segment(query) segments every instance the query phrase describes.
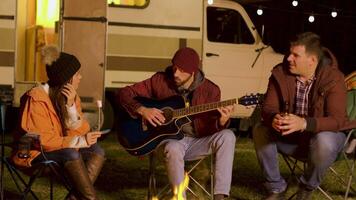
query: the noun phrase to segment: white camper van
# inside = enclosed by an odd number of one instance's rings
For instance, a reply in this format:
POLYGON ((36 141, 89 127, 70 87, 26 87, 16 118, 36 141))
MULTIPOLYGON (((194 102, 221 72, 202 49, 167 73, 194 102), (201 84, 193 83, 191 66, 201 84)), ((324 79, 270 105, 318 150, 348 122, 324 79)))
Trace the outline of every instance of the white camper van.
POLYGON ((10 0, 2 0, 0 3, 0 85, 13 86, 14 82, 14 64, 15 56, 14 58, 15 52, 15 19, 16 5, 16 1, 10 0))
MULTIPOLYGON (((263 43, 260 36, 245 10, 241 5, 233 1, 223 0, 216 0, 210 5, 207 0, 155 0, 146 2, 149 3, 142 8, 118 7, 109 7, 108 12, 109 25, 108 34, 107 65, 105 76, 105 88, 119 88, 150 77, 153 73, 164 68, 170 64, 170 60, 177 49, 186 46, 194 48, 199 52, 202 62, 202 68, 206 76, 220 86, 222 93, 222 99, 237 98, 250 93, 265 93, 271 68, 282 61, 282 55, 274 52, 272 48, 263 43)), ((248 117, 252 114, 253 110, 237 104, 235 116, 239 118, 248 117)))
MULTIPOLYGON (((83 67, 83 77, 79 92, 84 101, 84 105, 93 105, 96 101, 112 95, 114 90, 148 78, 157 71, 163 70, 168 66, 173 55, 178 48, 187 46, 193 48, 199 52, 202 63, 202 69, 207 77, 219 85, 222 91, 222 99, 238 98, 244 95, 252 93, 265 93, 271 68, 282 61, 282 55, 274 52, 272 48, 263 43, 259 34, 243 7, 235 1, 221 0, 132 0, 120 1, 131 5, 117 5, 111 4, 112 0, 93 1, 81 0, 62 0, 60 4, 63 9, 57 32, 58 43, 64 50, 78 55, 83 67), (86 23, 95 23, 98 22, 105 24, 100 26, 86 23), (79 51, 88 52, 81 55, 79 51)), ((38 42, 29 42, 28 38, 36 38, 36 30, 33 34, 28 26, 33 20, 33 15, 27 11, 35 1, 23 0, 0 0, 0 85, 10 85, 15 88, 15 94, 14 101, 17 102, 23 91, 27 87, 21 88, 27 80, 29 75, 35 77, 33 81, 38 81, 36 77, 42 75, 44 68, 36 66, 37 57, 28 62, 30 55, 37 56, 36 52, 29 55, 31 45, 35 48, 38 42), (30 63, 35 63, 35 67, 27 68, 30 63), (32 16, 31 21, 27 18, 32 16)), ((253 110, 237 104, 234 117, 239 118, 251 117, 253 110)), ((106 100, 106 109, 111 116, 110 104, 106 100)))

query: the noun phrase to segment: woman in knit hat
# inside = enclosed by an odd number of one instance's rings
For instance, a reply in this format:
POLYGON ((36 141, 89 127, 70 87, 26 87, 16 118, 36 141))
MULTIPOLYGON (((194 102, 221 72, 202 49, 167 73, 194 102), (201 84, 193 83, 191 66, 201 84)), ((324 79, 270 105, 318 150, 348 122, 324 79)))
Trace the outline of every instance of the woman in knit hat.
POLYGON ((53 160, 63 166, 74 188, 74 193, 68 196, 69 199, 75 199, 74 195, 79 199, 97 199, 93 184, 100 172, 104 162, 104 150, 97 143, 97 139, 101 136, 101 132, 95 131, 91 132, 88 122, 83 117, 81 106, 80 99, 76 92, 80 82, 81 77, 80 70, 80 63, 76 57, 68 53, 60 52, 55 46, 49 46, 44 48, 42 52, 46 66, 46 70, 48 78, 48 82, 33 88, 24 94, 21 98, 21 110, 20 130, 15 136, 15 140, 19 141, 27 133, 33 133, 39 136, 41 144, 45 153, 42 155, 39 149, 31 149, 28 156, 24 157, 19 151, 15 152, 12 157, 15 164, 21 166, 30 167, 35 163, 40 162, 46 159, 53 160))

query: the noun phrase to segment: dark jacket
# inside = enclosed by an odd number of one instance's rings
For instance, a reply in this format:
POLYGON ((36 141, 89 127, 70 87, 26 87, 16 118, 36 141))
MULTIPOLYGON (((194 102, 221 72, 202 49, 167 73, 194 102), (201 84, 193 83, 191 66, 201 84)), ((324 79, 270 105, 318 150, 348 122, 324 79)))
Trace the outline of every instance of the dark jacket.
MULTIPOLYGON (((158 72, 148 79, 143 81, 121 89, 116 98, 116 102, 120 104, 132 117, 139 117, 139 114, 135 111, 142 105, 134 99, 137 96, 146 97, 161 100, 175 95, 179 95, 179 93, 174 82, 172 68, 168 67, 165 72, 158 72)), ((218 126, 219 113, 216 111, 212 111, 190 116, 193 120, 193 124, 197 137, 201 137, 214 134, 215 133, 223 128, 218 126)), ((219 87, 209 80, 204 77, 201 82, 192 92, 191 106, 220 101, 221 96, 219 87)))
MULTIPOLYGON (((306 118, 307 124, 306 131, 317 133, 323 131, 341 131, 355 127, 356 127, 356 121, 350 122, 347 117, 346 108, 346 96, 347 92, 344 81, 344 76, 338 69, 338 65, 336 59, 329 50, 324 49, 324 53, 320 60, 315 73, 315 79, 309 94, 308 115, 306 118)), ((288 63, 285 62, 278 65, 272 70, 272 74, 270 78, 267 91, 262 110, 262 117, 265 125, 271 127, 273 117, 278 113, 283 112, 285 102, 289 102, 289 113, 295 113, 296 80, 296 76, 290 73, 288 63)))

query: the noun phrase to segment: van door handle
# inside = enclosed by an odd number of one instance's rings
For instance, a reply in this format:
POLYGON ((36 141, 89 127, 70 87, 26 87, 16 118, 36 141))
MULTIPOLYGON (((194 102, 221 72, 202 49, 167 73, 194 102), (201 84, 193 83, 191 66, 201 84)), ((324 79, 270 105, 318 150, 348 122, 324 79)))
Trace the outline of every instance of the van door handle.
POLYGON ((211 53, 206 53, 207 58, 208 57, 215 56, 219 56, 219 54, 211 53))

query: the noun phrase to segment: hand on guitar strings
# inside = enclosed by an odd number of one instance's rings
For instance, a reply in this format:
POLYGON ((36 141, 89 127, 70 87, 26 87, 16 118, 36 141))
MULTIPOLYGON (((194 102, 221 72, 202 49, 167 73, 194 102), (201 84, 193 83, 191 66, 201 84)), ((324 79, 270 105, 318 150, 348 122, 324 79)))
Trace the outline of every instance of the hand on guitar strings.
POLYGON ((228 105, 230 106, 220 107, 222 108, 217 108, 217 109, 221 115, 219 119, 219 122, 220 126, 224 126, 231 116, 232 113, 234 109, 234 105, 228 105))
POLYGON ((154 127, 162 125, 165 122, 165 118, 162 111, 156 108, 149 108, 142 106, 137 109, 137 113, 138 113, 154 127))

